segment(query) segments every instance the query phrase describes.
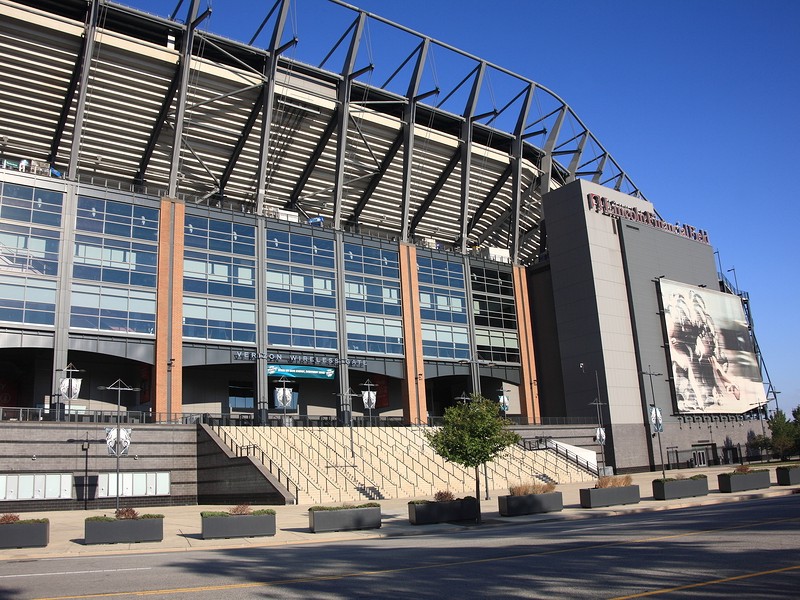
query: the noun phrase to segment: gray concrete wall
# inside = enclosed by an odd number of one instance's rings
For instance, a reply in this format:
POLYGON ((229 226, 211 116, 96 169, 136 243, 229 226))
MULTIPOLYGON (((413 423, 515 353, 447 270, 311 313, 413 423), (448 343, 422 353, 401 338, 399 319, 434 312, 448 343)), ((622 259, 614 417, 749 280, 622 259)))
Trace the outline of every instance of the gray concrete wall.
POLYGON ((198 504, 289 504, 295 502, 294 496, 272 476, 262 464, 255 462, 251 457, 236 457, 209 426, 200 425, 197 432, 198 504))
MULTIPOLYGON (((75 481, 87 475, 94 476, 101 472, 116 472, 116 457, 108 455, 105 439, 105 427, 113 427, 115 423, 37 423, 0 421, 0 473, 72 473, 75 481), (85 451, 87 437, 90 442, 85 451)), ((130 455, 120 458, 120 472, 170 472, 171 490, 170 496, 151 496, 121 497, 120 506, 151 506, 197 504, 197 434, 195 425, 152 425, 124 423, 120 426, 132 429, 130 455)), ((0 512, 14 512, 36 510, 71 510, 87 508, 114 508, 116 498, 91 499, 85 502, 80 498, 78 490, 73 487, 72 499, 0 501, 0 512)))

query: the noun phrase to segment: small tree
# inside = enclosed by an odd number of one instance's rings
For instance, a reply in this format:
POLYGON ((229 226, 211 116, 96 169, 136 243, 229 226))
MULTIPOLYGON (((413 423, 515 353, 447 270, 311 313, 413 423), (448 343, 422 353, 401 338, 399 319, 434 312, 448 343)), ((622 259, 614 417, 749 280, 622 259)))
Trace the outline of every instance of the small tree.
POLYGON ((508 428, 508 422, 500 413, 499 404, 477 394, 472 394, 470 400, 460 402, 446 409, 443 418, 444 422, 442 427, 425 433, 426 438, 436 452, 446 460, 460 465, 466 468, 474 468, 476 485, 476 498, 478 505, 477 523, 481 524, 480 497, 480 483, 479 466, 491 461, 509 446, 520 441, 520 437, 508 428))

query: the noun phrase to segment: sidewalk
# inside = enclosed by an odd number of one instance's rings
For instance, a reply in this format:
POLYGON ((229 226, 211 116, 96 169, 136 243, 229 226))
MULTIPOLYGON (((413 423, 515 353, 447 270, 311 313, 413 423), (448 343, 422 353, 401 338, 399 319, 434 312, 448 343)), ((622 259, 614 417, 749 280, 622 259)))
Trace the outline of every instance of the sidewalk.
MULTIPOLYGON (((363 539, 463 531, 472 528, 474 524, 452 523, 418 526, 411 525, 408 520, 408 499, 381 500, 383 526, 379 529, 315 534, 309 531, 307 505, 271 506, 276 512, 277 534, 269 537, 202 540, 200 536, 200 511, 230 508, 217 506, 198 506, 142 507, 136 509, 141 513, 151 512, 165 514, 163 542, 131 544, 87 545, 83 543, 85 517, 112 513, 108 510, 64 511, 22 513, 23 518, 50 518, 50 539, 48 547, 0 550, 0 561, 59 557, 103 555, 137 552, 172 552, 229 548, 282 546, 291 544, 326 543, 363 539)), ((497 496, 507 494, 506 489, 490 491, 490 500, 481 499, 484 527, 557 520, 580 519, 640 512, 666 510, 759 498, 800 494, 800 486, 776 486, 775 465, 753 466, 770 470, 772 485, 769 489, 729 494, 718 493, 716 474, 734 469, 730 465, 669 472, 668 476, 689 476, 701 473, 708 475, 709 496, 667 501, 653 500, 651 481, 659 477, 661 472, 633 473, 633 483, 640 486, 641 503, 598 509, 580 508, 579 489, 594 486, 589 482, 558 485, 557 490, 563 494, 564 508, 563 512, 515 517, 500 517, 498 510, 497 496)))

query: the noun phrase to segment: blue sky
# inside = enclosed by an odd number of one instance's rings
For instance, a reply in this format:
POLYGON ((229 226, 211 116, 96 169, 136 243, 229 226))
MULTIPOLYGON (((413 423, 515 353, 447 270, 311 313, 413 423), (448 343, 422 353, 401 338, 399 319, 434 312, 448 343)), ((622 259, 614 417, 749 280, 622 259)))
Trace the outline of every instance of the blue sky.
MULTIPOLYGON (((467 52, 544 85, 566 101, 667 220, 684 222, 707 230, 725 271, 749 292, 756 334, 782 409, 789 411, 800 403, 800 358, 793 354, 800 338, 800 317, 790 309, 800 298, 800 231, 800 205, 792 188, 800 170, 800 3, 795 0, 549 0, 352 0, 351 4, 467 52)), ((316 46, 333 45, 348 23, 347 11, 332 8, 322 0, 297 0, 290 28, 300 37, 296 57, 302 59, 316 46)), ((202 28, 247 42, 274 0, 209 0, 214 12, 202 28)), ((127 0, 121 3, 168 17, 178 0, 127 0)), ((377 57, 382 56, 379 46, 380 29, 371 30, 377 57)), ((185 0, 178 17, 184 19, 189 0, 185 0)))

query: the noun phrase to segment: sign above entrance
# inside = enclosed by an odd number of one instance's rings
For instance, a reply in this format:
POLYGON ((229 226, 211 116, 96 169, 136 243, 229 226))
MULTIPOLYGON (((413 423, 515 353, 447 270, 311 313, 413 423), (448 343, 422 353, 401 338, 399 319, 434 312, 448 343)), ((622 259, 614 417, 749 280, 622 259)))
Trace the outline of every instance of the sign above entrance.
POLYGON ((295 354, 270 353, 250 351, 233 351, 232 356, 233 360, 242 361, 247 361, 266 360, 271 363, 278 363, 294 365, 300 365, 334 367, 345 363, 348 367, 365 369, 367 365, 366 359, 360 358, 351 358, 341 359, 337 357, 295 354))
POLYGON ((330 368, 309 366, 283 365, 267 365, 267 376, 272 377, 305 378, 318 379, 333 379, 336 371, 334 368, 330 368))

